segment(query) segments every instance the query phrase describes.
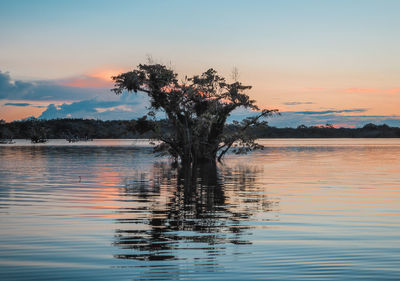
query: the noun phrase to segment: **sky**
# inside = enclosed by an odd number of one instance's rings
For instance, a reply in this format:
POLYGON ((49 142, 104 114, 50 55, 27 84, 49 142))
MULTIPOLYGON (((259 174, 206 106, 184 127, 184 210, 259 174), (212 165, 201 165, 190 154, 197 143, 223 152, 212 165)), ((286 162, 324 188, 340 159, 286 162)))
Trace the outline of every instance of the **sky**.
MULTIPOLYGON (((104 1, 76 0, 60 1, 56 0, 16 1, 0 0, 0 118, 8 121, 19 120, 33 116, 42 119, 60 118, 133 119, 145 115, 149 100, 143 95, 125 94, 118 96, 111 92, 113 75, 131 70, 151 56, 155 61, 169 65, 183 77, 202 73, 211 67, 228 78, 234 68, 238 68, 240 81, 253 87, 248 93, 263 108, 280 110, 281 114, 268 120, 272 126, 289 127, 331 124, 337 127, 359 127, 369 123, 400 126, 400 16, 400 0, 338 0, 332 1, 314 0, 246 0, 193 1, 163 0, 133 1, 114 0, 104 1)), ((231 118, 240 118, 249 113, 237 110, 231 118)))

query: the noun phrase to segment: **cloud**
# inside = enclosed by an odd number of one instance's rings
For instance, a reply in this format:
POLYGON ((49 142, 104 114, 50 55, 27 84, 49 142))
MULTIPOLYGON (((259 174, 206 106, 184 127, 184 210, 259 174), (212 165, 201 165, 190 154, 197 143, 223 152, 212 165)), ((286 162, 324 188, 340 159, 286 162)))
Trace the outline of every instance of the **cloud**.
MULTIPOLYGON (((123 94, 118 101, 85 100, 61 105, 50 104, 39 118, 43 119, 66 118, 86 118, 106 120, 128 120, 135 119, 144 115, 148 112, 147 107, 149 104, 147 96, 143 95, 137 95, 123 94)), ((332 124, 336 127, 361 127, 368 123, 383 124, 400 127, 400 116, 379 116, 367 115, 355 116, 343 115, 342 113, 364 112, 366 109, 344 109, 340 110, 318 111, 291 111, 281 112, 281 115, 277 115, 266 119, 271 126, 282 127, 296 127, 303 124, 307 126, 316 126, 322 124, 332 124)), ((245 109, 239 109, 234 111, 228 119, 228 123, 234 120, 240 120, 258 113, 245 109)), ((157 117, 164 118, 164 116, 161 112, 157 117)))
POLYGON ((362 108, 361 108, 359 109, 353 109, 339 110, 335 110, 317 111, 300 111, 294 112, 298 114, 313 115, 322 115, 336 113, 349 113, 360 112, 364 112, 367 110, 362 108))
POLYGON ((51 104, 47 106, 47 109, 38 117, 41 119, 72 118, 86 118, 91 119, 114 120, 134 119, 142 116, 147 113, 147 106, 149 105, 148 98, 143 95, 122 94, 118 100, 108 101, 93 99, 74 102, 70 104, 65 103, 60 105, 51 104))
POLYGON ((84 88, 108 88, 108 89, 113 87, 113 82, 112 77, 126 71, 126 70, 120 68, 116 69, 110 68, 105 69, 98 69, 90 73, 83 75, 66 79, 60 80, 59 79, 58 84, 66 86, 84 88))
MULTIPOLYGON (((28 109, 32 107, 46 108, 39 117, 43 119, 64 118, 90 118, 106 120, 128 120, 140 117, 147 113, 147 108, 149 104, 149 98, 143 94, 130 94, 124 93, 118 96, 114 94, 107 88, 95 87, 97 82, 108 75, 102 73, 97 76, 84 76, 70 80, 48 81, 31 81, 13 80, 8 73, 0 71, 0 99, 6 100, 5 106, 13 106, 28 109), (83 81, 80 88, 71 82, 83 81), (44 101, 55 101, 47 106, 43 107, 44 101), (37 105, 37 101, 43 101, 37 105)), ((371 116, 367 115, 349 116, 345 113, 362 113, 368 111, 362 107, 355 109, 338 109, 314 111, 287 111, 278 116, 267 119, 271 126, 284 127, 296 127, 302 124, 309 126, 321 124, 333 124, 359 127, 368 123, 385 124, 392 126, 400 126, 400 116, 371 116)), ((233 111, 227 122, 243 119, 256 113, 243 109, 233 111)), ((291 101, 283 103, 287 105, 313 104, 312 102, 291 101)), ((374 89, 352 88, 348 90, 362 92, 373 92, 374 89)), ((390 93, 400 92, 400 88, 386 89, 390 93)), ((163 113, 158 113, 159 118, 164 117, 163 113)))
POLYGON ((92 99, 98 97, 106 98, 111 95, 110 88, 82 88, 59 84, 57 81, 38 81, 30 82, 32 81, 13 80, 8 72, 4 72, 0 71, 0 99, 15 100, 41 100, 39 101, 48 100, 73 100, 92 99))
MULTIPOLYGON (((317 126, 323 124, 332 124, 336 127, 361 127, 369 123, 380 124, 385 124, 392 126, 400 127, 400 116, 368 115, 344 115, 343 113, 365 112, 367 109, 343 109, 339 110, 315 111, 287 111, 281 112, 281 115, 277 115, 266 119, 270 126, 281 127, 296 127, 300 125, 313 126, 317 126)), ((228 119, 228 123, 234 120, 241 120, 246 117, 255 115, 258 113, 243 109, 235 110, 228 119)))
POLYGON ((312 102, 285 102, 282 104, 287 105, 302 105, 311 104, 315 104, 312 102))
MULTIPOLYGON (((282 112, 279 117, 267 119, 271 126, 282 127, 296 127, 300 125, 315 126, 321 124, 346 124, 347 127, 361 127, 369 123, 380 124, 386 124, 392 126, 400 127, 400 116, 374 116, 370 115, 352 116, 340 114, 333 113, 329 114, 309 114, 290 111, 282 112)), ((342 112, 345 110, 336 110, 342 112)))
POLYGON ((3 105, 7 106, 11 106, 24 107, 32 105, 29 103, 6 103, 3 105))
POLYGON ((113 84, 110 80, 101 79, 101 78, 88 75, 81 75, 83 76, 73 77, 74 78, 65 79, 57 81, 57 84, 64 86, 70 87, 83 88, 108 88, 108 89, 112 88, 113 84))
POLYGON ((27 108, 46 108, 38 118, 46 119, 63 118, 91 118, 107 120, 118 119, 131 119, 140 117, 147 113, 147 108, 149 105, 148 97, 143 94, 132 94, 124 93, 121 95, 116 95, 110 91, 110 87, 93 87, 110 85, 110 80, 106 80, 110 72, 100 72, 91 76, 83 76, 79 78, 54 81, 38 81, 30 82, 19 80, 13 80, 9 73, 0 72, 0 99, 7 100, 5 106, 15 106, 27 108), (102 84, 98 84, 98 81, 107 81, 102 84), (43 106, 46 101, 51 104, 43 106), (41 104, 35 105, 39 100, 41 104), (70 81, 72 85, 67 85, 70 81))

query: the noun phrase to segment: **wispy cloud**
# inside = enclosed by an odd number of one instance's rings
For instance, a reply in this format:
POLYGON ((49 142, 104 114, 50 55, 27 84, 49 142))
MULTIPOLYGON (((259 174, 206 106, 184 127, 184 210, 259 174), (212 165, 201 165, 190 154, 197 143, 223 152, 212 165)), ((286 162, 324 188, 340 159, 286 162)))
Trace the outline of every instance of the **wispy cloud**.
POLYGON ((308 115, 322 115, 331 114, 336 113, 334 114, 347 113, 364 112, 368 110, 366 109, 361 108, 359 109, 353 109, 335 110, 316 111, 297 111, 293 113, 308 115))
POLYGON ((282 104, 287 105, 304 105, 315 104, 312 102, 285 102, 282 104))
POLYGON ((32 105, 29 103, 6 103, 3 105, 7 106, 11 106, 24 107, 32 105))
MULTIPOLYGON (((369 123, 380 124, 387 124, 387 125, 400 127, 400 116, 385 116, 381 115, 379 116, 373 115, 345 115, 336 113, 324 114, 307 114, 291 111, 281 112, 281 115, 279 117, 273 118, 268 119, 270 125, 278 127, 296 127, 300 125, 313 126, 324 124, 333 124, 334 126, 351 127, 361 127, 369 123)), ((335 110, 341 112, 346 112, 346 110, 335 110)))
MULTIPOLYGON (((271 126, 282 127, 296 127, 300 125, 313 126, 331 124, 335 127, 347 127, 351 128, 356 127, 361 127, 369 123, 382 124, 387 124, 387 125, 400 127, 400 116, 368 115, 347 115, 342 113, 356 113, 365 112, 367 109, 339 109, 335 110, 315 111, 285 111, 281 112, 281 115, 266 119, 271 126)), ((234 120, 240 120, 246 117, 254 115, 256 113, 243 109, 234 111, 227 121, 231 122, 234 120)))

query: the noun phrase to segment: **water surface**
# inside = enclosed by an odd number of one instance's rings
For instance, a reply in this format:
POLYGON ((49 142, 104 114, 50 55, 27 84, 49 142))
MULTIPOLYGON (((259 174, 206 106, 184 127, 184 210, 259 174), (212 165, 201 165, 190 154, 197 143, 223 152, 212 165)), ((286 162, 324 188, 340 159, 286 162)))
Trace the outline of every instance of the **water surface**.
POLYGON ((64 141, 53 140, 46 144, 32 145, 22 139, 11 145, 0 145, 0 280, 224 280, 400 280, 400 139, 274 139, 261 141, 267 148, 245 156, 228 155, 223 164, 215 168, 204 166, 193 171, 172 169, 167 158, 154 157, 147 141, 123 140, 99 140, 69 144, 64 141))

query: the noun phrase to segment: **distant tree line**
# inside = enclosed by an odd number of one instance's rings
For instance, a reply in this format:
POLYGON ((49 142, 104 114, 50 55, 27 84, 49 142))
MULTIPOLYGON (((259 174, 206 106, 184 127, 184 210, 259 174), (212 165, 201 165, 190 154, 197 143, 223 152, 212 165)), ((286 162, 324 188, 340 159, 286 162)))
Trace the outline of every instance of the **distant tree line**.
POLYGON ((41 120, 31 118, 31 119, 20 121, 14 121, 9 123, 1 122, 0 127, 0 138, 5 139, 9 138, 18 139, 30 139, 38 132, 40 132, 42 137, 50 139, 64 139, 72 137, 109 139, 116 138, 147 138, 151 136, 148 134, 141 134, 136 132, 137 122, 136 120, 128 121, 126 120, 106 121, 87 119, 63 119, 41 120))
MULTIPOLYGON (((107 121, 88 119, 63 119, 41 120, 31 118, 31 119, 20 121, 6 122, 0 119, 0 139, 31 139, 34 134, 39 131, 45 137, 49 139, 65 139, 71 137, 87 138, 110 139, 152 138, 153 134, 150 129, 156 126, 162 129, 163 133, 167 133, 172 130, 172 126, 167 120, 153 121, 142 118, 135 120, 119 120, 107 121)), ((302 125, 295 128, 281 128, 273 127, 265 124, 254 129, 250 129, 249 133, 258 138, 396 138, 400 137, 400 128, 386 125, 380 125, 368 124, 360 128, 335 128, 331 125, 319 126, 306 126, 302 125)), ((238 125, 232 124, 227 124, 224 129, 228 132, 236 132, 238 125)))
MULTIPOLYGON (((322 126, 309 126, 301 125, 296 128, 279 128, 268 126, 265 127, 253 132, 258 138, 396 138, 400 137, 400 127, 391 127, 385 124, 381 125, 377 125, 370 123, 362 127, 358 128, 336 128, 329 124, 322 126)), ((234 130, 234 126, 228 125, 228 129, 234 130)))

